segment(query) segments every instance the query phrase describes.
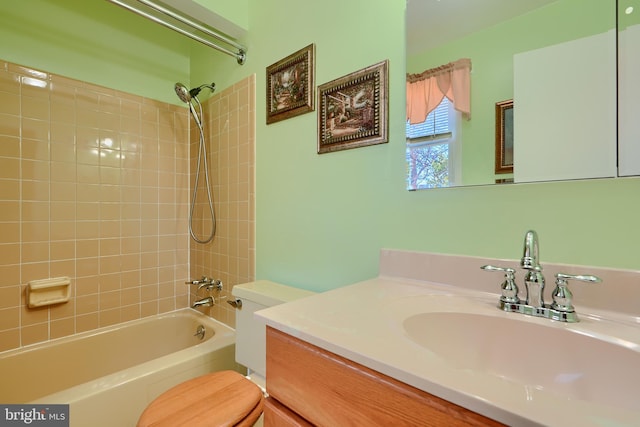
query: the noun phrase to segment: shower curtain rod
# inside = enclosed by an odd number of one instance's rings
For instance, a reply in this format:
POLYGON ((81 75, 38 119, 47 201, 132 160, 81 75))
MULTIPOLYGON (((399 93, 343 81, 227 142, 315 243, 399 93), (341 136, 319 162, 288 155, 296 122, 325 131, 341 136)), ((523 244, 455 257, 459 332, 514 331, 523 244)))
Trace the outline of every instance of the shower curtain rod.
POLYGON ((149 0, 135 0, 143 4, 156 11, 168 16, 217 40, 238 49, 235 51, 231 50, 197 34, 191 33, 161 18, 141 9, 137 8, 123 0, 107 0, 113 3, 166 27, 217 50, 234 57, 240 65, 244 64, 246 57, 246 48, 221 34, 192 20, 185 16, 175 12, 149 0))

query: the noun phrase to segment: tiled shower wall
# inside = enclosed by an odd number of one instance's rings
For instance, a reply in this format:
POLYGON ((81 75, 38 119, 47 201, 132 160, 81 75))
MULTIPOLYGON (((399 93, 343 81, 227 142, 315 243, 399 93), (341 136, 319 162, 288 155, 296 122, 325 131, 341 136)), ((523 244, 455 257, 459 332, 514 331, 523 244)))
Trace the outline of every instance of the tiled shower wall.
POLYGON ((187 109, 0 61, 0 351, 68 335, 187 306, 189 268, 187 220, 189 197, 189 154, 187 109), (69 275, 71 279, 71 299, 67 303, 36 309, 27 308, 25 289, 30 280, 69 275))
MULTIPOLYGON (((190 265, 191 277, 196 279, 204 275, 223 281, 223 291, 207 293, 204 289, 195 294, 195 286, 191 290, 191 301, 211 295, 217 300, 213 307, 199 309, 235 328, 235 311, 226 301, 232 299, 231 290, 234 285, 255 280, 255 169, 255 74, 210 97, 204 105, 205 116, 204 120, 205 138, 207 142, 209 172, 216 220, 216 235, 210 243, 200 244, 190 241, 191 256, 190 265)), ((203 174, 201 170, 195 209, 193 230, 199 238, 207 238, 211 229, 211 223, 203 174)), ((199 131, 191 120, 191 163, 192 183, 195 179, 199 144, 199 131)))

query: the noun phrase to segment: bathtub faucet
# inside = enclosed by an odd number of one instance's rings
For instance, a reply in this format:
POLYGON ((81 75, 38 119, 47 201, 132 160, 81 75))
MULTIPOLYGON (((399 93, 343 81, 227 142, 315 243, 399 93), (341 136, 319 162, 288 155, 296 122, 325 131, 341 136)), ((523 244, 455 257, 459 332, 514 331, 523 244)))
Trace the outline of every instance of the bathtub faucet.
POLYGON ((198 285, 197 291, 203 288, 204 288, 209 291, 213 289, 220 291, 222 290, 222 283, 220 280, 214 279, 210 279, 208 282, 204 282, 198 285))
POLYGON ((203 288, 206 288, 206 290, 210 290, 215 289, 221 292, 222 288, 222 282, 219 280, 207 277, 208 276, 203 276, 198 280, 194 280, 185 282, 185 284, 196 285, 198 286, 197 291, 203 288))
POLYGON ((214 305, 214 301, 213 297, 209 296, 196 301, 194 303, 191 308, 203 307, 201 306, 207 307, 211 307, 214 305))

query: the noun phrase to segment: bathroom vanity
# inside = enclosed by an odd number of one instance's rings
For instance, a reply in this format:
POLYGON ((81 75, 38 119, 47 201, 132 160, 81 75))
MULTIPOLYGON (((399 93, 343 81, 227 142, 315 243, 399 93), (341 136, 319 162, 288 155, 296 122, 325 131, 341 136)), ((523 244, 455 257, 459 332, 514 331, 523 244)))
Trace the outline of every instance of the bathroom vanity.
POLYGON ((265 426, 345 425, 438 425, 599 426, 603 425, 640 426, 640 411, 635 402, 640 390, 640 333, 637 309, 639 272, 542 264, 549 288, 553 288, 553 276, 559 271, 569 274, 593 274, 603 278, 603 284, 573 284, 574 300, 580 322, 566 323, 498 309, 502 278, 499 274, 482 272, 479 267, 490 264, 513 268, 520 283, 523 275, 517 261, 382 250, 379 277, 257 312, 256 316, 267 324, 267 389, 270 395, 265 411, 265 426))
POLYGON ((264 412, 266 427, 319 425, 334 426, 344 425, 389 426, 501 426, 499 423, 398 381, 392 378, 272 328, 267 328, 267 364, 269 397, 264 412))

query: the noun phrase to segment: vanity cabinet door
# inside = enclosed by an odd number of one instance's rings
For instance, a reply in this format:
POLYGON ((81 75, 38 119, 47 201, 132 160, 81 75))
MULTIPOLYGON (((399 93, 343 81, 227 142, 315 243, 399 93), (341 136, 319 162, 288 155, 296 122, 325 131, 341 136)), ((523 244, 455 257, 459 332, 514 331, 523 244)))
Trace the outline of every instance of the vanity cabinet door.
POLYGON ((265 400, 264 409, 264 427, 313 427, 313 425, 309 423, 298 415, 290 410, 272 397, 270 397, 265 400))
POLYGON ((322 426, 438 426, 498 426, 502 424, 422 391, 274 329, 267 327, 267 390, 271 397, 313 425, 322 426))

